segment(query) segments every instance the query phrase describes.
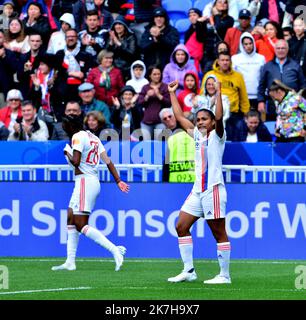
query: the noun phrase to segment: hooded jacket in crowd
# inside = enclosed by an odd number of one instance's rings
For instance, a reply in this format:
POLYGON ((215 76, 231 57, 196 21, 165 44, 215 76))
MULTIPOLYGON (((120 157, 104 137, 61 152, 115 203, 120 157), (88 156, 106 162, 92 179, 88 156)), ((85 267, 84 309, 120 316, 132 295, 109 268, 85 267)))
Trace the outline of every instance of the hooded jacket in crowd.
MULTIPOLYGON (((47 53, 54 54, 56 54, 59 50, 63 50, 65 48, 66 44, 66 40, 65 33, 61 27, 60 26, 60 30, 52 33, 48 45, 47 53)), ((70 13, 65 13, 60 17, 60 21, 61 25, 64 22, 70 26, 70 28, 75 29, 76 27, 74 16, 70 13)))
POLYGON ((136 93, 140 93, 144 85, 148 84, 150 82, 145 78, 146 74, 146 67, 142 60, 137 60, 133 62, 130 68, 131 79, 126 82, 126 85, 129 85, 133 87, 136 93), (140 65, 143 67, 143 71, 141 77, 137 79, 134 74, 133 69, 135 65, 140 65))
POLYGON ((122 97, 123 93, 127 91, 132 92, 134 96, 136 93, 133 87, 129 85, 125 85, 121 90, 119 96, 120 106, 119 108, 115 107, 111 117, 112 122, 114 125, 115 130, 120 134, 118 135, 122 135, 122 131, 125 129, 129 129, 131 134, 135 130, 140 128, 140 124, 142 115, 139 105, 136 104, 136 105, 132 107, 127 110, 122 99, 122 97))
POLYGON ((190 61, 190 56, 188 51, 185 45, 183 44, 178 44, 173 51, 170 58, 170 63, 168 63, 165 67, 163 71, 163 82, 167 84, 168 84, 173 81, 177 80, 179 81, 179 85, 177 93, 179 93, 184 87, 184 78, 187 71, 192 71, 196 73, 197 71, 194 65, 195 64, 190 61), (178 50, 180 50, 184 51, 186 55, 186 59, 184 64, 180 66, 177 62, 175 56, 175 55, 178 50))
MULTIPOLYGON (((242 52, 240 47, 241 41, 241 37, 242 33, 251 32, 253 29, 254 28, 250 25, 248 29, 244 31, 242 31, 240 26, 238 25, 237 27, 233 27, 228 29, 226 33, 224 41, 228 44, 230 48, 230 52, 231 56, 232 56, 240 52, 242 52)), ((257 35, 255 35, 255 40, 259 40, 259 36, 257 35)), ((255 46, 255 41, 254 44, 255 46)))
POLYGON ((261 68, 265 65, 265 58, 263 55, 256 53, 256 49, 255 40, 251 34, 246 32, 241 35, 240 40, 239 49, 240 47, 240 53, 232 56, 232 63, 233 69, 239 72, 243 75, 248 95, 249 99, 257 99, 257 90, 260 78, 260 72, 261 68), (244 48, 242 42, 244 38, 249 38, 253 43, 253 52, 250 54, 246 53, 244 48))
POLYGON ((70 13, 74 16, 75 24, 75 28, 78 32, 80 31, 83 24, 85 14, 85 10, 83 0, 54 0, 54 2, 52 8, 52 15, 58 20, 60 20, 60 17, 65 13, 70 13))
POLYGON ((144 56, 144 61, 147 67, 156 64, 160 65, 163 70, 166 64, 170 61, 170 57, 176 45, 179 44, 179 33, 177 29, 170 25, 169 18, 167 11, 163 8, 156 8, 154 12, 152 20, 153 20, 146 28, 141 38, 140 45, 142 52, 144 56), (157 42, 156 43, 150 33, 151 26, 154 26, 154 16, 161 15, 165 17, 165 28, 162 30, 157 42))
POLYGON ((114 65, 121 70, 123 75, 126 80, 129 78, 130 66, 135 59, 138 55, 137 48, 137 39, 133 31, 130 29, 125 20, 123 16, 118 16, 112 24, 110 29, 114 31, 114 27, 116 24, 120 24, 124 26, 125 30, 125 37, 119 40, 121 45, 112 44, 108 44, 106 48, 114 53, 114 65))

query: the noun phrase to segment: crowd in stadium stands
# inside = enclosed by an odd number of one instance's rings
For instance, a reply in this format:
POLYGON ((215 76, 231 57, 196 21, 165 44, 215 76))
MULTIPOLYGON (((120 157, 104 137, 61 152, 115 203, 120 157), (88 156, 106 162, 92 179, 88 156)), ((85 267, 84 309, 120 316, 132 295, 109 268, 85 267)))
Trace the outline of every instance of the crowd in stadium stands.
MULTIPOLYGON (((191 120, 199 107, 215 108, 216 81, 221 82, 225 125, 228 141, 249 141, 305 142, 306 133, 306 46, 305 27, 306 1, 284 0, 227 0, 203 1, 203 7, 196 6, 186 9, 186 20, 189 25, 183 33, 172 18, 167 0, 0 0, 0 140, 25 140, 40 141, 69 139, 61 127, 63 115, 72 114, 83 114, 85 127, 104 140, 115 138, 136 141, 144 139, 159 139, 165 130, 172 132, 178 128, 171 107, 168 84, 175 80, 179 80, 178 99, 185 116, 191 120)), ((199 1, 189 0, 185 3, 194 4, 199 1)))

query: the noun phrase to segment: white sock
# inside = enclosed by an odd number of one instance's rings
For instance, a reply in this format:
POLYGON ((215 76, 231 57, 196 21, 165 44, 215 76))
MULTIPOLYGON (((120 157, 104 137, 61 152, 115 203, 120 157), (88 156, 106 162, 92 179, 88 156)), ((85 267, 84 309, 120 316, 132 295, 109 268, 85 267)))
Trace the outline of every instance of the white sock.
POLYGON ((186 236, 184 237, 179 237, 178 239, 180 252, 182 260, 184 264, 184 272, 188 272, 190 270, 194 268, 193 263, 193 245, 192 236, 186 236))
POLYGON ((223 243, 217 243, 217 253, 220 269, 220 275, 228 278, 230 277, 229 272, 230 257, 231 247, 230 242, 225 242, 223 243))
POLYGON ((75 264, 76 253, 78 245, 79 237, 79 233, 76 229, 75 225, 67 225, 67 236, 68 234, 67 243, 67 258, 66 262, 69 263, 75 264))
POLYGON ((87 237, 91 239, 97 243, 101 246, 108 250, 112 253, 114 253, 117 248, 114 244, 110 241, 100 232, 96 229, 88 225, 87 225, 82 228, 81 233, 82 233, 87 237))

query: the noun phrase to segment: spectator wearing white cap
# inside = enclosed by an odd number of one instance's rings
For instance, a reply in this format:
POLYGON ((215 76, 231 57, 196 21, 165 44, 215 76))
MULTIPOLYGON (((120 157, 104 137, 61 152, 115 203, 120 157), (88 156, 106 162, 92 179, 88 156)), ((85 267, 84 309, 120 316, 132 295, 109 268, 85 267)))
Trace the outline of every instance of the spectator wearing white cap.
POLYGON ((80 106, 85 115, 89 112, 93 111, 97 111, 101 112, 101 113, 105 119, 105 123, 107 129, 111 127, 110 119, 111 115, 109 106, 104 102, 95 98, 95 92, 94 85, 90 83, 86 82, 85 82, 78 87, 79 96, 81 100, 80 106))
POLYGON ((70 28, 74 29, 75 27, 75 21, 74 16, 70 13, 64 13, 60 18, 61 28, 60 30, 53 33, 52 34, 50 38, 48 46, 47 53, 54 54, 56 54, 59 50, 63 50, 65 48, 66 42, 65 37, 66 31, 70 29, 70 28))
POLYGON ((21 109, 21 102, 23 101, 23 97, 20 91, 16 89, 12 89, 8 92, 7 96, 6 101, 7 99, 7 104, 4 108, 0 109, 0 120, 11 133, 13 131, 13 127, 16 122, 17 117, 21 117, 22 116, 21 109))
POLYGON ((69 13, 73 15, 75 22, 75 26, 74 28, 79 32, 84 22, 84 16, 85 12, 84 7, 84 0, 53 0, 52 3, 52 16, 56 19, 54 20, 59 21, 61 17, 64 13, 69 13))

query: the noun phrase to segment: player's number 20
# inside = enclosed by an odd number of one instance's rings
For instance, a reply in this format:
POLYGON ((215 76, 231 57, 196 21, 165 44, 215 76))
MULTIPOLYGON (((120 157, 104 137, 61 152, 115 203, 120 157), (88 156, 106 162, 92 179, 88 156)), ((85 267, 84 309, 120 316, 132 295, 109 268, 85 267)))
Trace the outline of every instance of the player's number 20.
POLYGON ((89 152, 87 157, 86 162, 87 163, 94 165, 96 165, 98 162, 99 158, 98 147, 98 143, 94 141, 90 141, 92 148, 89 152))

